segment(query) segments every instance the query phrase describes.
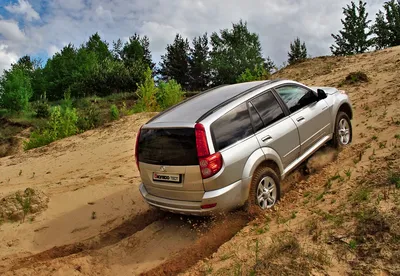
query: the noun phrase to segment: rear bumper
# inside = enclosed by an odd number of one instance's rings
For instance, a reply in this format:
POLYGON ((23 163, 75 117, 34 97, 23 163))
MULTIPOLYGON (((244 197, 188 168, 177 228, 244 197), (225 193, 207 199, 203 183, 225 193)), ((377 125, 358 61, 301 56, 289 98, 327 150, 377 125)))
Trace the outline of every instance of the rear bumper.
POLYGON ((219 213, 239 207, 244 204, 244 203, 247 198, 248 193, 245 185, 247 181, 240 180, 221 189, 205 192, 201 201, 190 201, 174 200, 155 196, 148 193, 143 183, 140 184, 139 190, 146 202, 151 205, 159 208, 165 211, 188 215, 192 215, 205 216, 219 213), (208 204, 214 204, 214 203, 218 204, 215 207, 207 209, 202 209, 201 206, 208 204))

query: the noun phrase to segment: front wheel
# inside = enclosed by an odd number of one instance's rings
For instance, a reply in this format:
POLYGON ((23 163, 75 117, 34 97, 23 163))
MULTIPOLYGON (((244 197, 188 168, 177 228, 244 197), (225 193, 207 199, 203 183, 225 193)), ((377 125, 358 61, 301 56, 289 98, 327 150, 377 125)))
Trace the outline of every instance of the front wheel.
POLYGON ((333 143, 336 148, 346 146, 351 143, 352 139, 352 127, 351 122, 347 114, 343 112, 339 112, 337 116, 335 126, 334 139, 333 143))
POLYGON ((249 196, 249 202, 251 206, 257 206, 263 210, 269 209, 273 207, 280 198, 280 180, 277 174, 272 168, 268 167, 262 167, 257 169, 253 176, 249 196))

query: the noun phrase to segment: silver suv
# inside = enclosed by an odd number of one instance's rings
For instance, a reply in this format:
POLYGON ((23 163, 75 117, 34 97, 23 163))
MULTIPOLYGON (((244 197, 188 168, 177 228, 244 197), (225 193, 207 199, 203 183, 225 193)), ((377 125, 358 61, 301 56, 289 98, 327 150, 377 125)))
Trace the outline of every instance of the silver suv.
POLYGON ((186 100, 159 114, 142 126, 137 136, 135 155, 142 182, 139 189, 145 200, 151 205, 167 211, 185 214, 205 215, 228 210, 248 204, 253 204, 263 209, 271 208, 280 199, 280 183, 288 174, 322 146, 330 140, 335 147, 347 146, 352 140, 351 120, 353 115, 350 101, 345 92, 331 87, 310 87, 291 80, 273 80, 271 81, 257 81, 216 87, 186 100))

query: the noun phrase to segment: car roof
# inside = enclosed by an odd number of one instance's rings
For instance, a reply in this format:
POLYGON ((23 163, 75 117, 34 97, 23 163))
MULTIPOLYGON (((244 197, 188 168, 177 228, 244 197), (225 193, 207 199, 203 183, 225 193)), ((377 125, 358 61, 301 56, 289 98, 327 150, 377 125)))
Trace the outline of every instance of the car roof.
POLYGON ((263 81, 256 81, 220 86, 198 94, 179 104, 159 114, 149 121, 148 124, 159 124, 173 122, 177 122, 194 123, 214 109, 221 107, 225 103, 241 95, 241 94, 272 82, 268 80, 263 81))

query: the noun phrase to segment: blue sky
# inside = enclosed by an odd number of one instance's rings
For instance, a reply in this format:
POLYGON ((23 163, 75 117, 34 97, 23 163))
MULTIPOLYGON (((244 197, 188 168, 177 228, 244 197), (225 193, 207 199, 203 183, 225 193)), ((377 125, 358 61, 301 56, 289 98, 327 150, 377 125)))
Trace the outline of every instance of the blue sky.
MULTIPOLYGON (((164 52, 166 45, 172 42, 177 32, 190 39, 206 32, 210 34, 224 28, 230 28, 232 23, 242 19, 248 22, 249 29, 259 34, 265 56, 270 56, 279 66, 286 60, 290 42, 297 37, 305 41, 310 55, 314 56, 330 54, 329 46, 334 42, 330 33, 337 33, 341 28, 342 7, 351 1, 343 0, 216 0, 96 0, 0 0, 0 70, 6 69, 22 55, 27 54, 45 60, 70 42, 77 46, 86 41, 91 34, 97 32, 110 43, 119 38, 125 40, 136 32, 149 37, 153 58, 157 63, 164 52)), ((385 1, 372 0, 368 2, 368 11, 372 20, 385 1)))

